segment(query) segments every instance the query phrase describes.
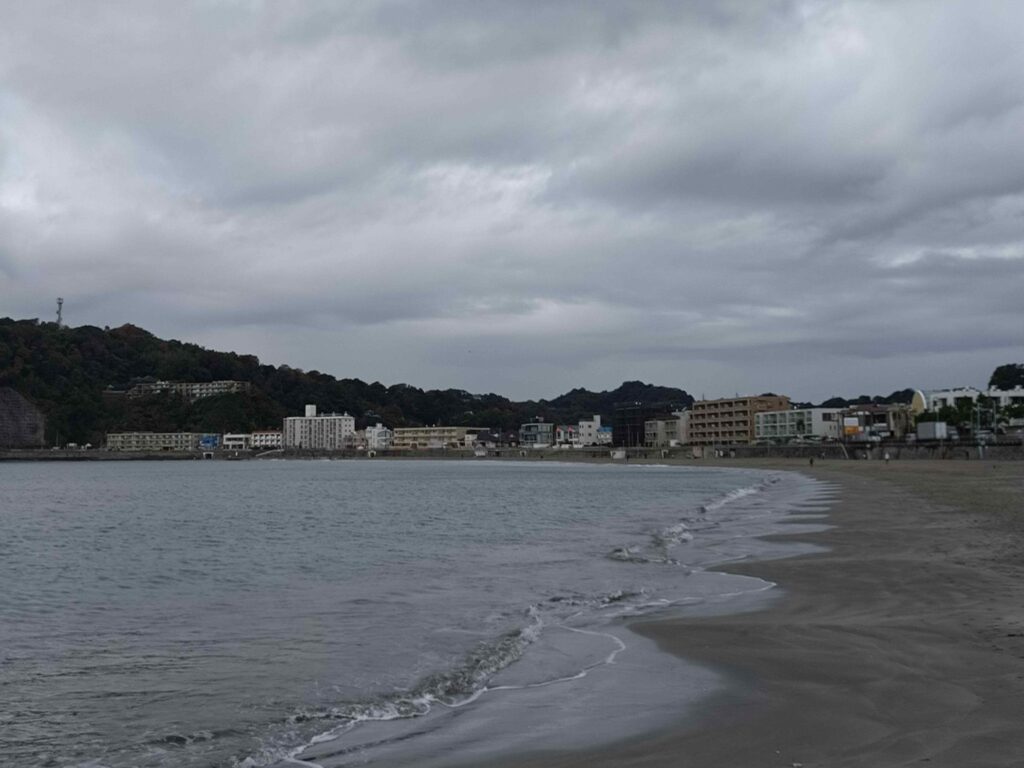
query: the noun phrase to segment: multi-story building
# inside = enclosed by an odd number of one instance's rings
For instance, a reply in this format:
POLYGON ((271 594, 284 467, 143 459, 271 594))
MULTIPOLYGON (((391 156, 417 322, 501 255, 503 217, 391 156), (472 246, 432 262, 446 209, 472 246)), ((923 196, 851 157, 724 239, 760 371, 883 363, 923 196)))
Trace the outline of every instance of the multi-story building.
POLYGON ((253 449, 266 450, 280 449, 282 446, 282 431, 278 430, 256 430, 251 435, 251 446, 253 449))
POLYGON ((550 446, 554 444, 555 438, 555 425, 541 420, 536 420, 521 425, 519 432, 519 443, 521 447, 528 448, 537 448, 550 446))
POLYGON ((222 448, 226 450, 241 450, 243 451, 251 449, 251 443, 252 435, 248 433, 227 433, 223 435, 221 443, 222 448))
POLYGON ((472 447, 477 435, 489 431, 485 428, 479 427, 453 426, 427 426, 419 427, 394 428, 391 448, 398 450, 432 449, 437 448, 465 448, 472 447))
POLYGON ((285 418, 282 433, 282 448, 290 449, 329 451, 342 450, 353 446, 355 433, 355 418, 347 414, 317 414, 316 405, 305 405, 305 416, 289 417, 285 418))
POLYGON ((755 437, 756 441, 788 442, 792 440, 810 439, 836 439, 840 438, 841 409, 817 408, 805 408, 801 409, 760 412, 755 414, 755 437))
POLYGON ((598 445, 598 431, 601 427, 601 415, 594 415, 592 419, 586 420, 581 420, 578 424, 575 444, 580 447, 594 445, 598 445))
POLYGON ((694 445, 738 445, 752 443, 755 439, 755 416, 758 412, 789 410, 790 401, 788 397, 775 395, 762 395, 708 400, 699 400, 694 403, 690 412, 689 431, 689 442, 694 445))
POLYGON ((109 451, 143 451, 150 452, 173 451, 192 451, 197 450, 202 435, 198 433, 185 432, 169 433, 143 432, 127 432, 123 433, 110 433, 106 435, 106 446, 109 451))
POLYGON ((644 446, 652 448, 665 448, 680 445, 680 422, 678 418, 674 418, 649 420, 645 422, 645 431, 644 446))
POLYGON ((385 450, 391 447, 393 439, 393 431, 378 422, 375 426, 367 426, 364 432, 365 433, 366 447, 370 450, 385 450))
POLYGON ((192 401, 207 397, 233 393, 248 392, 252 389, 249 382, 230 380, 223 380, 208 382, 175 382, 158 380, 141 382, 130 388, 127 393, 128 397, 136 397, 155 394, 177 395, 192 401))

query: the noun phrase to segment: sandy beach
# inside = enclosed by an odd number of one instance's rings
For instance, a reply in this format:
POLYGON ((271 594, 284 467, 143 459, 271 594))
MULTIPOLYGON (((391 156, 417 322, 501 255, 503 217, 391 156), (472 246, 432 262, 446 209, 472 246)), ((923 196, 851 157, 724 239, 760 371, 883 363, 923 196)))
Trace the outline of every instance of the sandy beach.
POLYGON ((728 569, 776 581, 785 595, 766 610, 731 616, 646 622, 633 627, 671 652, 706 665, 726 675, 734 685, 676 728, 592 753, 525 755, 501 766, 786 766, 941 766, 973 768, 1024 765, 1024 468, 1024 464, 946 461, 785 463, 743 462, 744 466, 795 470, 842 486, 841 496, 829 512, 830 531, 799 536, 829 548, 827 552, 782 560, 731 565, 728 569))

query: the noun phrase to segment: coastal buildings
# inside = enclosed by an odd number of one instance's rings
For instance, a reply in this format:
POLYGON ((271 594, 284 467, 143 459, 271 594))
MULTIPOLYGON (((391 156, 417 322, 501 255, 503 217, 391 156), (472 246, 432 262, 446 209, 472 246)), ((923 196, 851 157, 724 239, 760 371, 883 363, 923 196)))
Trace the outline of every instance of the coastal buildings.
POLYGON ((849 407, 841 411, 843 439, 855 441, 877 441, 890 439, 901 440, 907 434, 913 431, 914 417, 910 406, 901 404, 884 405, 880 404, 863 404, 849 407))
POLYGON ((139 452, 193 451, 198 449, 202 434, 189 432, 125 432, 106 434, 106 448, 110 451, 139 452))
POLYGON ((155 394, 176 395, 192 401, 207 397, 232 393, 249 392, 252 386, 249 382, 230 380, 225 380, 206 382, 175 382, 159 380, 139 382, 127 391, 127 396, 132 398, 155 394))
POLYGON ((689 424, 689 443, 695 445, 739 445, 752 443, 755 439, 755 415, 760 412, 788 410, 790 405, 789 397, 770 394, 756 396, 752 396, 696 401, 691 409, 689 424))
POLYGON ((919 390, 915 391, 911 406, 917 414, 926 411, 935 412, 945 407, 958 407, 965 404, 973 405, 977 404, 980 398, 985 398, 993 405, 1000 408, 1004 408, 1016 405, 1024 405, 1024 387, 1018 387, 1006 390, 993 388, 983 390, 971 387, 962 387, 939 390, 919 390))
POLYGON ((0 448, 39 448, 44 446, 45 417, 32 403, 14 389, 7 387, 0 387, 0 448))
POLYGON ((581 446, 598 445, 598 431, 601 427, 601 415, 594 415, 592 419, 578 421, 576 440, 576 445, 581 446))
POLYGON ((782 443, 794 440, 813 439, 824 439, 833 440, 839 438, 842 409, 816 408, 803 408, 799 409, 770 411, 755 413, 755 440, 760 441, 768 441, 782 443))
POLYGON ((578 444, 578 425, 558 425, 555 431, 555 444, 561 446, 572 446, 578 444))
POLYGON ((668 404, 655 404, 639 402, 627 402, 614 405, 612 428, 613 432, 612 445, 626 447, 638 447, 645 445, 646 433, 646 422, 671 418, 673 407, 668 404))
POLYGON ((385 450, 391 447, 393 439, 393 432, 382 424, 378 422, 375 426, 367 426, 364 432, 367 450, 385 450))
POLYGON ((329 451, 342 450, 353 446, 355 435, 355 418, 347 414, 317 414, 316 405, 305 405, 305 416, 285 417, 282 433, 282 447, 286 449, 329 451))
POLYGON ((519 443, 522 448, 536 448, 547 447, 553 445, 555 441, 555 425, 539 419, 534 421, 521 425, 519 432, 519 443))
POLYGON ((676 446, 680 444, 679 418, 649 420, 645 422, 645 432, 644 443, 645 447, 658 448, 664 448, 676 446))
POLYGON ((665 448, 678 446, 686 443, 688 439, 689 427, 689 410, 675 411, 669 417, 645 421, 645 436, 644 443, 645 447, 658 448, 665 448))
POLYGON ((282 446, 282 431, 278 430, 259 430, 251 433, 250 440, 251 449, 266 450, 280 449, 282 446))
POLYGON ((243 433, 225 433, 220 444, 226 450, 245 451, 251 449, 251 434, 243 433))
POLYGON ((423 427, 394 428, 391 448, 397 450, 408 450, 438 448, 457 448, 472 447, 477 435, 488 432, 487 428, 460 426, 427 426, 423 427))

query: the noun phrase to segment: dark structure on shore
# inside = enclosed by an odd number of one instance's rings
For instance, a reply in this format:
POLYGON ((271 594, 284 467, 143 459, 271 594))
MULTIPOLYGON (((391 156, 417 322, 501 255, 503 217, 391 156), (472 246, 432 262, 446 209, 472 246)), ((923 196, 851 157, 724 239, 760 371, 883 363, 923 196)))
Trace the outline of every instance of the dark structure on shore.
POLYGON ((684 409, 684 405, 672 403, 646 403, 637 401, 631 402, 615 403, 612 426, 613 430, 613 445, 617 447, 639 447, 644 445, 645 437, 645 422, 654 419, 665 419, 672 418, 672 411, 684 409))
POLYGON ((44 447, 45 417, 35 406, 14 389, 7 387, 0 387, 0 448, 39 448, 44 447))

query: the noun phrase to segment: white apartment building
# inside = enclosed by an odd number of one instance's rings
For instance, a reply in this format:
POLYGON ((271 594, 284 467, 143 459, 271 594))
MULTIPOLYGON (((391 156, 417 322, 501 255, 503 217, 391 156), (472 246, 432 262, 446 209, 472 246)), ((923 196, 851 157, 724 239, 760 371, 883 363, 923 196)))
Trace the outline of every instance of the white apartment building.
POLYGON ((197 433, 184 432, 174 433, 139 432, 127 432, 123 433, 110 433, 106 435, 106 450, 115 451, 156 452, 165 451, 191 451, 197 449, 201 435, 197 433))
POLYGON ((599 444, 598 433, 601 428, 601 415, 594 415, 592 419, 588 420, 583 420, 578 423, 577 431, 574 443, 578 447, 595 445, 599 444))
POLYGON ((332 451, 352 447, 355 436, 355 418, 347 414, 317 414, 316 405, 305 405, 305 416, 289 417, 284 419, 282 434, 282 448, 289 449, 332 451))
POLYGON ((251 384, 247 382, 234 380, 223 380, 208 382, 175 382, 158 380, 160 381, 140 383, 130 389, 127 393, 129 397, 135 397, 154 394, 169 394, 178 395, 193 401, 199 399, 212 396, 232 393, 247 392, 251 390, 251 384))
POLYGON ((819 408, 805 408, 801 409, 768 411, 754 414, 756 440, 769 440, 777 442, 786 442, 797 439, 836 439, 840 438, 841 409, 819 408))
POLYGON ((250 449, 251 445, 251 434, 243 433, 227 433, 223 435, 221 443, 222 448, 226 450, 238 450, 245 451, 250 449))
POLYGON ((1013 405, 1024 404, 1024 388, 1020 387, 1010 390, 991 389, 983 390, 971 387, 959 387, 941 390, 916 391, 913 397, 911 408, 916 414, 925 411, 937 411, 944 407, 955 407, 959 402, 969 401, 972 405, 978 401, 979 397, 985 396, 1001 409, 1013 405))
POLYGON ((279 430, 258 430, 251 433, 251 447, 254 449, 267 450, 280 449, 282 446, 282 432, 279 430))
POLYGON ((366 448, 369 450, 385 450, 391 447, 393 439, 393 431, 379 423, 374 426, 370 426, 366 427, 365 432, 366 448))

